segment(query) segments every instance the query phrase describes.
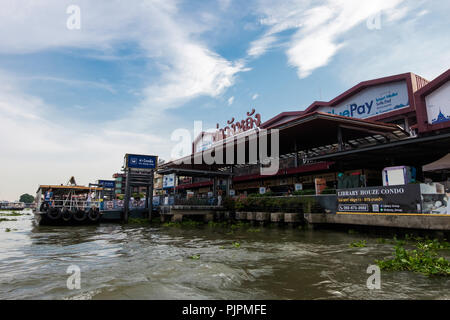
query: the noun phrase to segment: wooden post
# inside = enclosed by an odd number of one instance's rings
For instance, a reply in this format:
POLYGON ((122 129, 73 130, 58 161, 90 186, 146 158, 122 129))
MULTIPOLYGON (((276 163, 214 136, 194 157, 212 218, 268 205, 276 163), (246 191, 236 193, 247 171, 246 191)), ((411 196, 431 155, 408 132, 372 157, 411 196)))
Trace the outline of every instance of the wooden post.
POLYGON ((124 223, 128 223, 129 211, 130 191, 130 178, 131 180, 130 174, 130 170, 128 167, 126 170, 126 185, 125 189, 124 206, 123 221, 124 223))

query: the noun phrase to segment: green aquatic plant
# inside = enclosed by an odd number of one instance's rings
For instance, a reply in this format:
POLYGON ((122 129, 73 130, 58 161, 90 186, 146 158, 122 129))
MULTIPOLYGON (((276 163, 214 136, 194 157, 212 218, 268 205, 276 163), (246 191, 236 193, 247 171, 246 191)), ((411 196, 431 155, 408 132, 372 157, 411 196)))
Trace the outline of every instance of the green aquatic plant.
POLYGON ((232 246, 235 248, 240 248, 241 244, 238 242, 233 242, 232 246))
POLYGON ((192 255, 190 258, 190 259, 195 260, 199 260, 200 259, 200 255, 192 255))
POLYGON ((400 241, 395 245, 393 258, 381 260, 376 260, 377 265, 379 266, 381 270, 394 271, 409 271, 421 273, 428 276, 450 276, 450 261, 443 257, 438 255, 438 250, 448 249, 447 244, 442 244, 435 240, 422 242, 417 242, 414 249, 409 250, 404 248, 404 244, 400 241))
POLYGON ((10 228, 6 228, 5 231, 6 232, 11 232, 11 229, 10 228))
POLYGON ((246 231, 249 232, 256 233, 262 231, 258 228, 250 228, 246 231))
POLYGON ((348 234, 357 234, 358 232, 352 229, 349 229, 348 232, 348 234))
POLYGON ((379 244, 385 244, 386 243, 386 239, 382 238, 379 238, 375 241, 379 244))
POLYGON ((10 213, 0 213, 0 216, 22 216, 22 214, 17 212, 14 212, 14 211, 10 213))
POLYGON ((246 222, 244 222, 240 221, 236 223, 231 225, 231 229, 234 230, 243 228, 251 226, 250 225, 250 223, 246 222))
POLYGON ((226 222, 219 222, 209 221, 208 223, 208 227, 215 228, 225 227, 229 224, 226 222))
POLYGON ((181 227, 181 224, 178 222, 167 222, 162 224, 164 225, 162 226, 167 227, 181 227))
POLYGON ((350 243, 349 247, 354 248, 359 248, 366 247, 367 245, 367 244, 366 240, 362 240, 358 241, 350 243))
POLYGON ((197 221, 191 220, 185 220, 181 222, 181 225, 184 226, 194 227, 199 226, 204 224, 204 222, 197 221))
POLYGON ((128 222, 129 224, 133 224, 146 225, 150 223, 151 222, 147 219, 141 218, 129 218, 128 222))

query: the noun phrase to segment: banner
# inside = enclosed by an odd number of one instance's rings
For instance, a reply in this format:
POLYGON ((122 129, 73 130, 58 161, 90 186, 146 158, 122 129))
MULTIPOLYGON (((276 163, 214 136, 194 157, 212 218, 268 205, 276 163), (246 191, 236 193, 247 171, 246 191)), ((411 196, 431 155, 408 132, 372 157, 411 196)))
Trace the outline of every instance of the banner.
POLYGON ((401 214, 422 213, 420 184, 408 184, 410 185, 379 187, 373 187, 350 189, 337 189, 338 204, 337 213, 344 213, 392 213, 401 214))
POLYGON ((409 97, 406 83, 405 80, 376 86, 367 88, 341 103, 333 107, 322 107, 317 111, 333 114, 349 117, 363 119, 409 107, 409 97))
POLYGON ((163 189, 172 188, 174 188, 175 184, 175 174, 171 174, 167 175, 164 175, 163 178, 163 189))

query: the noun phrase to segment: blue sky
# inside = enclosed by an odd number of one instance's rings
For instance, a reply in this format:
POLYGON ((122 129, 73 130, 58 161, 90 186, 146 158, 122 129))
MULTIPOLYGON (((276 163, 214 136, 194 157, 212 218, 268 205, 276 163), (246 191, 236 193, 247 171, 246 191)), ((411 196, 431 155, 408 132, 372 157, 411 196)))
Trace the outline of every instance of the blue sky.
POLYGON ((229 0, 205 1, 158 0, 154 1, 20 0, 3 0, 0 15, 0 145, 1 152, 0 199, 16 199, 22 192, 34 193, 38 184, 64 183, 74 174, 83 185, 99 179, 107 179, 121 167, 124 153, 157 154, 168 161, 176 141, 170 141, 171 133, 178 128, 193 130, 193 121, 202 120, 205 128, 213 128, 217 122, 222 125, 232 117, 241 118, 252 108, 256 108, 264 122, 282 111, 303 110, 315 100, 329 100, 361 81, 406 72, 413 72, 431 80, 449 68, 450 44, 448 40, 450 4, 446 1, 428 0, 376 0, 370 1, 342 0, 290 0, 280 1, 258 0, 243 1, 229 0), (65 26, 70 15, 66 11, 71 4, 80 7, 80 29, 70 30, 65 26), (367 20, 374 22, 380 16, 378 28, 368 27, 367 20))

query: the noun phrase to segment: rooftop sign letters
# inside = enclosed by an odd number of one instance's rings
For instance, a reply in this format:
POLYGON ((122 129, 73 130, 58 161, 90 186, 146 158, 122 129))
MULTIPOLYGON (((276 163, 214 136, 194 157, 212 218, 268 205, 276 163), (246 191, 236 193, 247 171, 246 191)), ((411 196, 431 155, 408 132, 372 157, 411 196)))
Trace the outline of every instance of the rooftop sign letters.
POLYGON ((234 116, 231 120, 227 121, 227 126, 221 129, 218 123, 217 126, 216 136, 214 137, 214 141, 218 141, 252 129, 260 127, 261 123, 261 115, 258 113, 255 114, 255 109, 253 109, 249 112, 247 112, 247 118, 240 121, 235 121, 234 116))

